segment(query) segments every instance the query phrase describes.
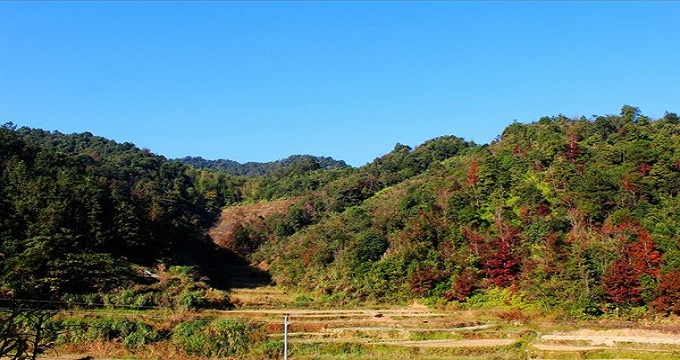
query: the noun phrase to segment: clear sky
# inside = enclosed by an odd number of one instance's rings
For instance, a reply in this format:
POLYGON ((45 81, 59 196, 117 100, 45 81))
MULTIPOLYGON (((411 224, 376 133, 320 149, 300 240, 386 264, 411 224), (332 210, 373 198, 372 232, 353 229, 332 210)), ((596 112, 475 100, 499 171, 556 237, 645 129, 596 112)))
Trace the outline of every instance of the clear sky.
POLYGON ((84 132, 134 144, 170 158, 188 156, 245 161, 272 161, 296 154, 331 156, 358 167, 388 152, 398 143, 414 146, 440 135, 454 135, 483 144, 495 139, 512 121, 531 122, 541 117, 562 114, 569 116, 618 114, 623 104, 639 107, 646 116, 661 117, 665 111, 680 113, 680 2, 386 2, 218 2, 10 2, 0 1, 0 121, 65 133, 84 132))

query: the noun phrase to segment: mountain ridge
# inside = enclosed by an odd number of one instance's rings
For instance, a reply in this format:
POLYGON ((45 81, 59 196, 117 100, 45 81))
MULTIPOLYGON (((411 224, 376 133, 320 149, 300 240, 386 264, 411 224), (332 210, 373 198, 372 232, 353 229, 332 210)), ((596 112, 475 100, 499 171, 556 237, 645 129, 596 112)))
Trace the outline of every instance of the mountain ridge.
POLYGON ((293 167, 299 167, 293 171, 299 170, 308 171, 323 169, 324 170, 347 168, 351 167, 342 160, 337 160, 330 157, 307 155, 292 155, 279 160, 268 162, 250 162, 240 163, 236 161, 226 159, 208 160, 201 157, 188 156, 181 158, 173 159, 176 161, 180 161, 200 169, 207 169, 221 171, 234 175, 241 176, 253 177, 266 175, 278 171, 285 171, 293 167))

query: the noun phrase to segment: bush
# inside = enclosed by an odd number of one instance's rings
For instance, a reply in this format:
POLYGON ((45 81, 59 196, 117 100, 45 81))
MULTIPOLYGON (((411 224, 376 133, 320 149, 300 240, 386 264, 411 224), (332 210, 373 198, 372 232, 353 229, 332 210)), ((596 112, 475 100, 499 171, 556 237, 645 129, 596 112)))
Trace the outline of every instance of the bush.
POLYGON ((151 326, 140 321, 127 320, 127 319, 118 320, 107 318, 103 319, 71 319, 65 320, 60 323, 60 327, 63 329, 57 337, 57 343, 62 344, 85 344, 100 341, 105 342, 109 342, 113 341, 120 342, 128 349, 135 349, 150 343, 161 340, 160 334, 151 326))
POLYGON ((186 309, 201 308, 205 306, 205 300, 203 297, 201 292, 195 291, 185 291, 178 296, 176 301, 177 307, 186 309))
POLYGON ((313 303, 314 299, 305 295, 298 295, 293 301, 293 306, 296 307, 307 307, 311 305, 313 303))
POLYGON ((501 289, 502 288, 493 287, 476 294, 469 298, 465 304, 468 307, 472 309, 506 309, 533 310, 534 306, 526 300, 520 292, 513 292, 507 288, 501 289))
POLYGON ((280 340, 269 340, 255 344, 251 352, 254 357, 258 359, 279 359, 283 357, 284 349, 284 343, 280 340))
POLYGON ((196 320, 182 323, 176 326, 173 330, 171 339, 173 344, 184 351, 189 355, 194 355, 210 357, 214 356, 218 357, 231 356, 244 353, 248 350, 252 341, 253 329, 250 325, 242 322, 230 319, 220 319, 210 322, 203 320, 196 320))
MULTIPOLYGON (((171 339, 174 344, 185 351, 188 354, 203 354, 204 350, 208 350, 208 337, 206 333, 207 324, 203 321, 197 319, 196 321, 182 322, 173 329, 171 339)), ((210 352, 206 355, 209 356, 210 352)))

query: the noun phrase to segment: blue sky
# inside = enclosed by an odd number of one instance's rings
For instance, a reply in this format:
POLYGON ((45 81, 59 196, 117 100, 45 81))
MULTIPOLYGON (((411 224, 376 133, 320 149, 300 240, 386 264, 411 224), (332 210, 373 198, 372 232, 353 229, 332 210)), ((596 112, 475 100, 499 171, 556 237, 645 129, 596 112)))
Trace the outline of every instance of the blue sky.
POLYGON ((86 131, 122 142, 130 142, 170 158, 189 155, 245 161, 272 161, 296 154, 331 156, 358 167, 390 151, 397 142, 413 146, 440 135, 454 135, 485 144, 494 139, 513 121, 532 122, 543 116, 562 114, 569 116, 617 114, 623 104, 638 106, 647 117, 662 117, 665 111, 680 112, 680 2, 307 2, 0 2, 0 121, 69 133, 86 131))

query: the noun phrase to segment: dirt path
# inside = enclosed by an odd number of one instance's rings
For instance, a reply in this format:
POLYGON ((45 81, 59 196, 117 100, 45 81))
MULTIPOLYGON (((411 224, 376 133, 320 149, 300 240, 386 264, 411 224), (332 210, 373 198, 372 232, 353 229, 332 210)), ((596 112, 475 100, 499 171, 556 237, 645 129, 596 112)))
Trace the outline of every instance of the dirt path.
POLYGON ((581 329, 583 330, 574 331, 562 334, 555 334, 545 335, 541 337, 544 340, 571 341, 586 341, 596 345, 603 345, 612 346, 618 343, 666 344, 680 345, 680 335, 647 330, 633 329, 597 330, 581 329))
POLYGON ((585 329, 541 335, 533 345, 536 349, 548 351, 585 351, 610 348, 652 351, 680 351, 680 335, 661 331, 627 328, 622 329, 611 329, 605 330, 585 329), (659 346, 658 349, 654 349, 655 344, 659 346))

